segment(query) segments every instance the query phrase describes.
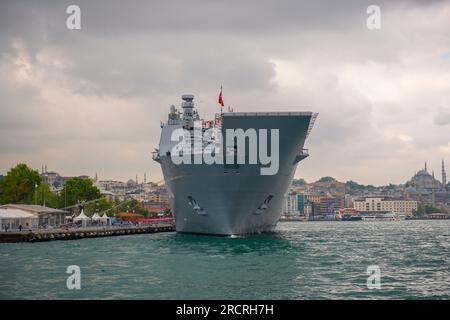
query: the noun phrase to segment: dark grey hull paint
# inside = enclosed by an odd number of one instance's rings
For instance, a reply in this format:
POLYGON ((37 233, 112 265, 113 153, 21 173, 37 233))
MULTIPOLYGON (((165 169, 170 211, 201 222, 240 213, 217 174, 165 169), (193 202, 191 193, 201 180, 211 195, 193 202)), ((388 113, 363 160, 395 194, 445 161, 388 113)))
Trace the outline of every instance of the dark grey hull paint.
POLYGON ((176 226, 177 232, 220 235, 236 235, 262 233, 274 231, 281 214, 284 197, 294 176, 297 165, 305 156, 302 152, 312 114, 306 113, 252 113, 248 114, 236 113, 223 114, 222 130, 232 128, 279 129, 280 139, 280 162, 278 174, 272 175, 260 175, 260 165, 249 165, 229 166, 221 164, 208 165, 202 164, 190 164, 174 165, 168 155, 162 155, 159 159, 162 169, 176 226), (196 210, 192 204, 192 198, 202 210, 196 210), (268 205, 261 210, 261 205, 269 198, 268 205))

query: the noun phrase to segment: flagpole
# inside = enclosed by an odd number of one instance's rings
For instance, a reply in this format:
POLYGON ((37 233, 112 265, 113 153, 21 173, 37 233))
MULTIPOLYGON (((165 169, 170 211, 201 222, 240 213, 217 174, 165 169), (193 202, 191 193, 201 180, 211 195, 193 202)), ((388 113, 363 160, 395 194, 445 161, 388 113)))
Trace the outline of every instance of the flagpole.
MULTIPOLYGON (((223 94, 222 96, 223 89, 221 84, 221 88, 220 95, 223 100, 223 94)), ((223 107, 221 104, 220 109, 221 116, 223 113, 223 107)))

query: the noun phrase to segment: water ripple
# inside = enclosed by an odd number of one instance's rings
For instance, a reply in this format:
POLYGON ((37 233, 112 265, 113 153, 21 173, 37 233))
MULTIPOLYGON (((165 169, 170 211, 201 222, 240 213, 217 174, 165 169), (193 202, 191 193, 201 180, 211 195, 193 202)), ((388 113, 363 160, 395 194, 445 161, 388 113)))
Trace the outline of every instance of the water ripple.
POLYGON ((398 222, 347 222, 279 223, 277 233, 257 236, 228 238, 169 233, 36 243, 0 244, 0 299, 416 299, 450 299, 450 236, 449 231, 450 221, 402 221, 398 222), (66 268, 70 265, 81 266, 82 281, 81 290, 68 290, 66 286, 66 268), (381 271, 381 289, 368 290, 366 269, 370 265, 378 265, 381 271))

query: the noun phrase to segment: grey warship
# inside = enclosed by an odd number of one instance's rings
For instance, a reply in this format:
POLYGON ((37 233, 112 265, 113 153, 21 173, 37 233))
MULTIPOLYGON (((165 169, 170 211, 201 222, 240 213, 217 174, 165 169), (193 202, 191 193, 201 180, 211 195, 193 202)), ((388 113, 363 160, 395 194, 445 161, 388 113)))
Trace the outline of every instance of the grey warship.
MULTIPOLYGON (((153 152, 153 160, 160 162, 177 232, 228 236, 254 234, 274 231, 282 211, 283 202, 299 162, 309 156, 308 150, 303 147, 318 114, 311 112, 234 112, 230 110, 216 114, 214 121, 206 121, 200 118, 194 107, 194 95, 182 95, 181 113, 172 105, 166 122, 161 123, 162 130, 158 149, 153 152), (172 160, 174 147, 178 141, 172 141, 174 130, 182 129, 190 135, 192 145, 194 145, 196 126, 201 128, 202 132, 209 130, 225 136, 227 129, 257 130, 264 129, 269 130, 276 129, 278 133, 278 145, 279 161, 277 173, 269 175, 261 175, 262 164, 253 164, 243 161, 230 164, 224 158, 236 152, 211 135, 208 142, 224 157, 223 163, 206 164, 176 163, 172 160)), ((201 151, 193 147, 190 157, 201 151)))

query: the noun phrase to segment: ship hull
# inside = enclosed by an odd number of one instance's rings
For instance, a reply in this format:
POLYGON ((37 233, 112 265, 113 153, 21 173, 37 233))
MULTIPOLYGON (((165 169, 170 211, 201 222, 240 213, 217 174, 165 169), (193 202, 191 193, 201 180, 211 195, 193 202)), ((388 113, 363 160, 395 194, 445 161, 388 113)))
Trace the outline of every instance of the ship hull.
POLYGON ((294 170, 287 174, 283 173, 272 176, 266 176, 246 174, 245 169, 241 167, 239 174, 232 171, 225 173, 221 165, 206 166, 176 166, 171 163, 170 159, 166 159, 167 163, 163 165, 165 174, 168 178, 166 185, 172 210, 175 220, 177 232, 183 232, 221 235, 234 235, 260 233, 273 231, 281 214, 284 196, 292 178, 294 170), (270 195, 272 197, 266 209, 257 209, 270 195), (189 199, 193 199, 203 211, 195 210, 189 199))
POLYGON ((238 165, 216 164, 209 165, 203 164, 174 164, 169 155, 162 155, 159 159, 162 169, 172 211, 174 215, 177 232, 228 236, 272 232, 281 216, 284 199, 296 170, 299 161, 306 157, 301 154, 311 118, 310 114, 285 115, 237 114, 224 114, 222 128, 223 134, 227 128, 256 129, 279 129, 279 168, 277 173, 273 175, 261 175, 261 165, 242 164, 238 165))

